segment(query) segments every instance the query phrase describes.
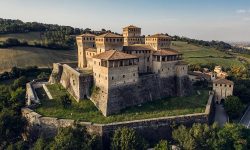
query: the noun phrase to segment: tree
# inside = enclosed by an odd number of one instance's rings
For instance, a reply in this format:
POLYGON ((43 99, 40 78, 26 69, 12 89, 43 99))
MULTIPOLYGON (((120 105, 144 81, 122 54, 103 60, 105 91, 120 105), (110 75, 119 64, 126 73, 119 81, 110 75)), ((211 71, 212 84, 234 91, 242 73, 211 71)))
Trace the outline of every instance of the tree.
POLYGON ((168 141, 164 140, 161 140, 154 148, 154 150, 170 150, 170 145, 169 147, 168 141))
POLYGON ((58 131, 58 133, 54 139, 54 140, 51 146, 52 146, 52 149, 59 150, 69 150, 67 149, 76 150, 86 150, 97 149, 101 148, 96 146, 100 145, 98 143, 98 138, 95 136, 91 136, 87 133, 85 128, 80 126, 76 126, 75 128, 60 128, 58 131))
POLYGON ((66 94, 62 96, 61 95, 60 100, 64 108, 69 108, 67 107, 71 106, 72 101, 68 95, 66 94))
POLYGON ((27 81, 28 81, 26 77, 25 76, 21 76, 21 77, 15 80, 12 86, 13 89, 18 89, 16 88, 21 87, 25 88, 27 81))
POLYGON ((17 141, 21 139, 21 134, 24 130, 25 129, 26 121, 25 119, 21 117, 16 115, 16 112, 15 112, 11 110, 4 109, 0 114, 0 143, 7 142, 13 142, 17 141))
POLYGON ((120 128, 115 131, 112 139, 111 148, 113 150, 142 150, 147 148, 148 146, 145 140, 137 134, 136 133, 134 129, 123 127, 125 128, 120 128))
POLYGON ((25 104, 25 90, 22 88, 20 87, 18 88, 14 91, 11 92, 11 98, 10 100, 11 104, 11 108, 17 112, 20 112, 21 106, 22 108, 25 104))
POLYGON ((180 126, 172 132, 172 136, 174 140, 175 140, 179 143, 180 147, 187 150, 196 149, 197 147, 195 140, 189 132, 189 129, 182 125, 180 126))
MULTIPOLYGON (((250 135, 245 134, 247 133, 246 129, 242 126, 238 124, 226 124, 222 129, 218 131, 217 135, 218 135, 217 143, 217 147, 220 148, 224 150, 230 150, 237 149, 242 150, 247 149, 247 146, 249 146, 248 142, 250 135)), ((248 132, 249 134, 249 131, 248 132)))
POLYGON ((228 96, 225 101, 225 109, 230 118, 234 119, 235 118, 239 117, 243 110, 244 110, 244 106, 238 97, 234 96, 228 96))

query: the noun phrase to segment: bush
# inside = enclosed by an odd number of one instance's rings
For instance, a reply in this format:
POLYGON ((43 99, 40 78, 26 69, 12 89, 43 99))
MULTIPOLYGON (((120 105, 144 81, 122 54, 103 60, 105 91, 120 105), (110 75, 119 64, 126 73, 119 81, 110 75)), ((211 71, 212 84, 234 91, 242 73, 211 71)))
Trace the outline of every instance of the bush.
POLYGON ((134 129, 128 128, 120 128, 115 131, 115 132, 112 139, 111 148, 113 150, 142 150, 147 149, 148 145, 144 139, 137 134, 136 133, 134 129))
POLYGON ((55 136, 54 140, 51 145, 51 149, 58 150, 87 150, 96 149, 100 149, 100 147, 97 147, 99 144, 96 136, 92 136, 87 133, 86 128, 79 126, 74 127, 76 128, 61 128, 58 130, 58 134, 55 136))
POLYGON ((161 140, 154 148, 154 150, 170 150, 170 145, 169 147, 168 141, 164 140, 161 140))
POLYGON ((60 97, 61 104, 62 104, 64 108, 67 108, 71 106, 72 102, 72 101, 68 95, 66 94, 60 97))
POLYGON ((234 96, 228 96, 225 101, 225 109, 227 113, 231 119, 234 119, 240 116, 244 109, 244 105, 243 104, 238 97, 234 96))

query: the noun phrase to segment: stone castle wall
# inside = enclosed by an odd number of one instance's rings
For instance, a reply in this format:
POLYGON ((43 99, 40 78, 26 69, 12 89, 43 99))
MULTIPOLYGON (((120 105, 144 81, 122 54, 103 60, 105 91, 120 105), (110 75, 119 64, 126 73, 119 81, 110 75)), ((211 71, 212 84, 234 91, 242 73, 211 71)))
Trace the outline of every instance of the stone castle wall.
POLYGON ((91 99, 102 112, 106 116, 111 114, 118 113, 122 109, 130 106, 134 106, 139 104, 160 99, 173 96, 184 96, 190 94, 191 90, 191 84, 187 76, 179 77, 173 76, 165 78, 161 78, 156 74, 152 74, 148 75, 140 76, 137 83, 131 84, 126 84, 121 86, 117 86, 109 89, 108 93, 104 92, 100 89, 94 93, 92 95, 91 99))
POLYGON ((49 82, 53 84, 54 83, 61 83, 62 86, 78 101, 84 98, 86 98, 90 96, 90 90, 93 83, 93 79, 92 75, 83 74, 73 68, 76 68, 77 64, 78 63, 71 63, 63 64, 55 63, 57 64, 53 64, 53 69, 52 74, 50 78, 49 82))
MULTIPOLYGON (((143 136, 147 140, 153 142, 157 142, 162 139, 171 139, 172 128, 182 124, 190 127, 194 123, 205 123, 210 124, 213 122, 214 110, 214 102, 213 100, 214 96, 212 92, 209 97, 208 102, 204 111, 204 113, 200 113, 184 115, 176 116, 155 118, 130 121, 110 123, 108 124, 99 124, 88 122, 77 122, 81 125, 85 126, 87 130, 90 134, 96 134, 101 136, 104 144, 107 146, 109 144, 112 133, 117 129, 123 127, 133 128, 143 136)), ((74 120, 66 119, 61 119, 50 117, 44 117, 39 114, 28 108, 22 108, 22 115, 27 119, 28 123, 28 129, 29 135, 35 137, 39 135, 39 134, 43 134, 48 137, 55 136, 58 128, 63 128, 73 126, 75 122, 74 120)))

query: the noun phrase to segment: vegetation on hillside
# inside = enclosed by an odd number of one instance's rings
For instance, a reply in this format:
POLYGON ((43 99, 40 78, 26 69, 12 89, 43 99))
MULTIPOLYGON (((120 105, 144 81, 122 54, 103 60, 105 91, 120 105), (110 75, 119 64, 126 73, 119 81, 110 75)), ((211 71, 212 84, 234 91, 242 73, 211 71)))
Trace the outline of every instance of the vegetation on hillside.
POLYGON ((0 47, 5 48, 15 46, 31 46, 43 48, 58 49, 72 49, 76 48, 76 45, 75 36, 81 34, 86 33, 90 33, 98 35, 101 34, 108 32, 112 32, 110 30, 106 31, 107 30, 103 29, 100 31, 92 31, 92 30, 88 28, 84 29, 78 28, 74 28, 70 26, 63 26, 55 24, 47 24, 35 22, 24 22, 20 20, 18 20, 4 19, 0 18, 0 34, 3 38, 5 34, 7 38, 6 38, 0 42, 0 47), (29 40, 20 40, 12 37, 8 38, 8 34, 31 33, 37 32, 37 39, 39 39, 40 40, 30 42, 29 40), (11 39, 11 41, 15 40, 15 42, 9 42, 11 39))

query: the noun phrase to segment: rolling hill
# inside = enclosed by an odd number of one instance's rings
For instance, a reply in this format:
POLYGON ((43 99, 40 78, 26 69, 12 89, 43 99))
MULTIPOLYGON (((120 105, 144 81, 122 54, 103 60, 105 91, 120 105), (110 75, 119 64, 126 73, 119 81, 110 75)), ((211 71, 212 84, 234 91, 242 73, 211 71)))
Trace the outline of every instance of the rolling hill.
MULTIPOLYGON (((51 67, 53 63, 58 62, 77 61, 76 50, 53 50, 41 48, 27 47, 14 47, 12 48, 4 49, 0 49, 0 72, 10 70, 14 66, 22 67, 34 65, 41 67, 51 67)), ((185 42, 173 41, 171 47, 173 49, 175 49, 183 53, 184 60, 191 64, 203 64, 214 63, 221 66, 228 67, 237 66, 244 67, 245 62, 250 62, 250 55, 244 54, 236 54, 232 53, 230 54, 217 50, 213 48, 198 46, 185 42)), ((31 33, 11 34, 0 35, 0 42, 8 38, 16 38, 20 40, 24 40, 31 43, 35 41, 40 41, 40 32, 29 32, 31 33)))

